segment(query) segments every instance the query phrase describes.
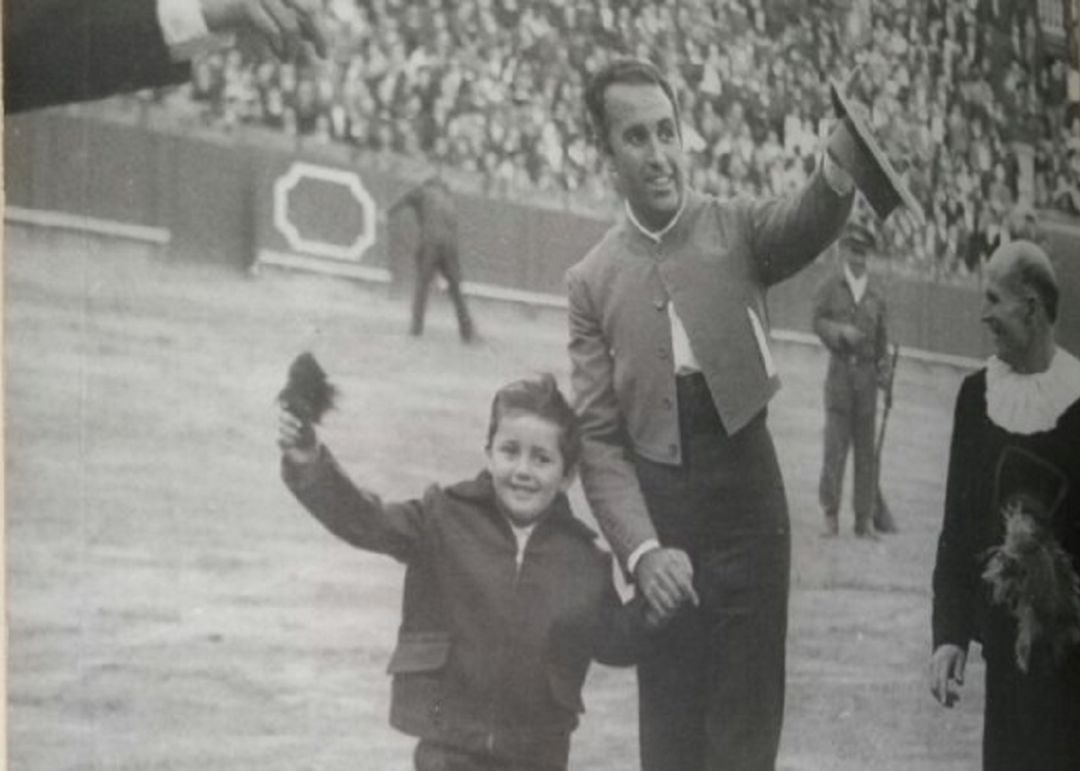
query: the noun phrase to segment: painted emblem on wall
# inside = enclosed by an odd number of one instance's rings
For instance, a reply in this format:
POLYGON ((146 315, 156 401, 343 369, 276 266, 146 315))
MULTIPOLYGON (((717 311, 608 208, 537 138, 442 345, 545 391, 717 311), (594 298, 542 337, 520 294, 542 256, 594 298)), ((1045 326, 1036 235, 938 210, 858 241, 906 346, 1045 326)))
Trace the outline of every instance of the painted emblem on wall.
POLYGON ((294 252, 350 262, 360 262, 364 254, 376 241, 376 204, 357 173, 350 170, 320 166, 298 160, 273 185, 273 224, 294 252))

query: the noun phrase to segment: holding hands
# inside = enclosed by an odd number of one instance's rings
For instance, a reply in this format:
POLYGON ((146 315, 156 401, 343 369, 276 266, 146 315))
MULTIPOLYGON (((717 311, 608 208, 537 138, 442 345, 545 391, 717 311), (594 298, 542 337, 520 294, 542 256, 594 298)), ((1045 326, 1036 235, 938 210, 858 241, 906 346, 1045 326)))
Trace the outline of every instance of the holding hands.
POLYGON ((687 554, 682 550, 671 548, 656 548, 647 552, 639 559, 635 569, 635 578, 638 586, 648 602, 647 619, 652 626, 658 626, 671 619, 683 604, 689 603, 697 607, 700 603, 693 585, 693 567, 687 554))

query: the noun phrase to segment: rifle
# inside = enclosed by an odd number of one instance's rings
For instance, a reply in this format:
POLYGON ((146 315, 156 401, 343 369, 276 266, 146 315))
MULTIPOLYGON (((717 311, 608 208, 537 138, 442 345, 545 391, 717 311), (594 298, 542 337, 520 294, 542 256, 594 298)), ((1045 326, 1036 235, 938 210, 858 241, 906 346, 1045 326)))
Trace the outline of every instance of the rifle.
POLYGON ((898 529, 890 511, 883 498, 880 487, 881 471, 881 459, 885 434, 893 399, 893 389, 900 348, 899 343, 894 343, 891 355, 887 381, 884 389, 885 393, 885 400, 882 419, 875 445, 874 457, 875 469, 875 497, 872 503, 872 520, 876 531, 883 533, 896 533, 898 529))

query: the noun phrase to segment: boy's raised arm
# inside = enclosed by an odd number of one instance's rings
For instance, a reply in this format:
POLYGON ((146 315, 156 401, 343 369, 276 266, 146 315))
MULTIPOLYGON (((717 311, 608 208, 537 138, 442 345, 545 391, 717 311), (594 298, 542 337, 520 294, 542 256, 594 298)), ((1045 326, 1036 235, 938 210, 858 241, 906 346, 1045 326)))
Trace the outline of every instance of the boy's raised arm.
POLYGON ((284 482, 308 511, 336 536, 358 548, 390 555, 404 562, 409 561, 417 549, 423 533, 423 508, 419 500, 385 505, 379 496, 354 484, 326 447, 320 444, 311 425, 300 421, 283 409, 279 445, 283 452, 281 471, 284 482))

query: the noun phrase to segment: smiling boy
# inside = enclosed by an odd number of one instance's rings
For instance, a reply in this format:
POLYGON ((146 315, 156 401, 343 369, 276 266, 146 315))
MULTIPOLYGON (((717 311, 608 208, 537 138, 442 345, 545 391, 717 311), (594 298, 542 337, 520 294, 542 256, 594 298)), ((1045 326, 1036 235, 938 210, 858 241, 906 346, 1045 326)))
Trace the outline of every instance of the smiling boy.
POLYGON ((420 739, 414 759, 417 771, 488 769, 565 769, 570 737, 582 709, 581 690, 591 658, 619 666, 633 663, 644 628, 643 605, 620 606, 611 578, 611 558, 596 547, 594 533, 572 515, 565 493, 573 479, 581 446, 573 413, 550 375, 500 388, 493 401, 486 448, 487 468, 474 479, 447 487, 431 486, 421 499, 386 505, 373 493, 355 487, 320 442, 311 426, 283 408, 279 441, 285 482, 306 508, 331 532, 358 548, 388 554, 406 563, 402 624, 389 670, 394 677, 390 722, 395 728, 420 739))

